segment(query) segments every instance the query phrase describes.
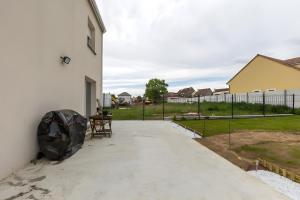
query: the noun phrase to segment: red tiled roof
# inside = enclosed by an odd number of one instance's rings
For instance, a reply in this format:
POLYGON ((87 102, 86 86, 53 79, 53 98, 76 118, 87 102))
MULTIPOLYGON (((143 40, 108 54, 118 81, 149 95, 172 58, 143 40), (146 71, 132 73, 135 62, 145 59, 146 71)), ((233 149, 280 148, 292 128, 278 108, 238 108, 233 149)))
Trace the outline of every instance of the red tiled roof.
POLYGON ((206 88, 204 89, 198 89, 197 92, 195 92, 193 96, 196 97, 201 96, 199 97, 206 96, 211 96, 213 92, 212 91, 210 88, 206 88))
POLYGON ((215 94, 217 92, 224 92, 229 91, 229 88, 218 88, 220 89, 216 89, 214 90, 215 94))
POLYGON ((173 92, 169 92, 164 96, 167 97, 178 97, 178 94, 173 92))
POLYGON ((180 89, 177 93, 180 97, 184 97, 188 98, 192 97, 192 94, 196 91, 191 87, 187 88, 185 88, 181 90, 180 89))
POLYGON ((285 62, 287 64, 294 66, 300 69, 300 57, 296 57, 296 58, 289 59, 282 61, 285 62))
POLYGON ((287 66, 292 67, 299 69, 300 69, 299 64, 300 66, 300 57, 293 58, 285 60, 282 60, 278 59, 263 55, 258 54, 258 56, 264 57, 265 58, 279 63, 287 66))

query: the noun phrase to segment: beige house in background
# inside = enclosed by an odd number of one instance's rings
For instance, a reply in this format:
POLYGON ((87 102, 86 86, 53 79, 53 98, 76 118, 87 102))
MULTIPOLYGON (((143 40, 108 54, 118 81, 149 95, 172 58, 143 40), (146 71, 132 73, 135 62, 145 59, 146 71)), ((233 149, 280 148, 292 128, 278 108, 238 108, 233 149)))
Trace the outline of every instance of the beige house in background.
POLYGON ((124 104, 132 104, 132 98, 131 94, 130 94, 126 92, 122 92, 122 93, 118 95, 118 97, 119 103, 124 104))
POLYGON ((227 83, 230 89, 230 93, 235 93, 258 92, 284 90, 291 90, 300 89, 300 57, 284 60, 277 59, 258 54, 227 83))
POLYGON ((35 158, 38 149, 37 140, 37 127, 43 115, 50 110, 71 109, 88 116, 96 111, 96 98, 100 99, 102 91, 102 69, 103 35, 106 31, 100 15, 94 0, 51 0, 47 1, 35 0, 1 0, 0 5, 0 24, 1 28, 0 35, 0 89, 1 93, 0 100, 0 132, 1 136, 0 145, 0 179, 17 170, 35 158))

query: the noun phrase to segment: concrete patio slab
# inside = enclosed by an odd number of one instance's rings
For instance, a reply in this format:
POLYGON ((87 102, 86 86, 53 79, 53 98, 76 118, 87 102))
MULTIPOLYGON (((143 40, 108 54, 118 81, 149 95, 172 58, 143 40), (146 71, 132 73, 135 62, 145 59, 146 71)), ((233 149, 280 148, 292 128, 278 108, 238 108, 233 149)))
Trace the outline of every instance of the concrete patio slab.
POLYGON ((12 200, 16 199, 63 200, 98 200, 102 199, 109 200, 148 200, 156 199, 166 200, 220 199, 224 200, 247 199, 287 199, 283 195, 277 192, 269 186, 235 166, 180 132, 171 122, 155 121, 113 121, 113 138, 96 138, 86 142, 82 149, 70 158, 60 163, 46 161, 42 161, 35 165, 31 164, 15 174, 0 182, 0 199, 12 200))

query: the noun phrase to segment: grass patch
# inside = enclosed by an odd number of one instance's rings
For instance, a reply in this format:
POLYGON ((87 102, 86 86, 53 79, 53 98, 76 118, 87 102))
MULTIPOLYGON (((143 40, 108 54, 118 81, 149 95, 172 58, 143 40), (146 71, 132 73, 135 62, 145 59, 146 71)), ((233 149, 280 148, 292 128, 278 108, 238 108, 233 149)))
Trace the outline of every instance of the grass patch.
MULTIPOLYGON (((295 116, 273 117, 258 118, 246 119, 234 119, 230 120, 230 126, 232 132, 243 131, 266 131, 289 132, 300 132, 300 116, 294 115, 295 116)), ((176 123, 183 125, 199 132, 203 133, 205 137, 213 136, 214 135, 225 134, 229 132, 229 120, 194 120, 176 121, 176 123)))
POLYGON ((198 120, 176 121, 178 123, 204 134, 205 138, 198 141, 199 142, 234 163, 246 169, 254 163, 252 162, 258 158, 262 158, 278 165, 283 168, 290 170, 300 175, 300 115, 293 115, 295 116, 272 117, 245 119, 235 119, 231 120, 231 127, 232 131, 230 147, 228 137, 229 120, 198 120), (248 162, 248 166, 244 163, 248 162))
POLYGON ((275 163, 285 166, 297 168, 300 166, 300 149, 299 151, 300 145, 298 144, 289 144, 289 142, 283 143, 278 142, 274 142, 272 143, 260 144, 246 145, 236 148, 233 150, 243 156, 256 158, 260 157, 275 163))
POLYGON ((290 152, 290 154, 293 158, 298 160, 297 164, 299 164, 300 166, 300 146, 299 145, 296 147, 291 148, 289 154, 290 152))
POLYGON ((266 151, 268 151, 266 148, 252 145, 245 145, 240 147, 234 150, 237 152, 241 152, 244 151, 258 153, 266 151))

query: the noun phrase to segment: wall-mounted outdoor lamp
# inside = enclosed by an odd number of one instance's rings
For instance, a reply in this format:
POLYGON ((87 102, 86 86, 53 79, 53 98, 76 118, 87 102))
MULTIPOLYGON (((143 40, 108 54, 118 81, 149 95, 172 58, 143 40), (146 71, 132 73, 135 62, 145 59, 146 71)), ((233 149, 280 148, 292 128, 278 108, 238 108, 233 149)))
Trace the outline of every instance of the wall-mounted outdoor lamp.
POLYGON ((61 57, 63 65, 64 64, 69 64, 71 60, 72 59, 66 56, 63 57, 61 57))

